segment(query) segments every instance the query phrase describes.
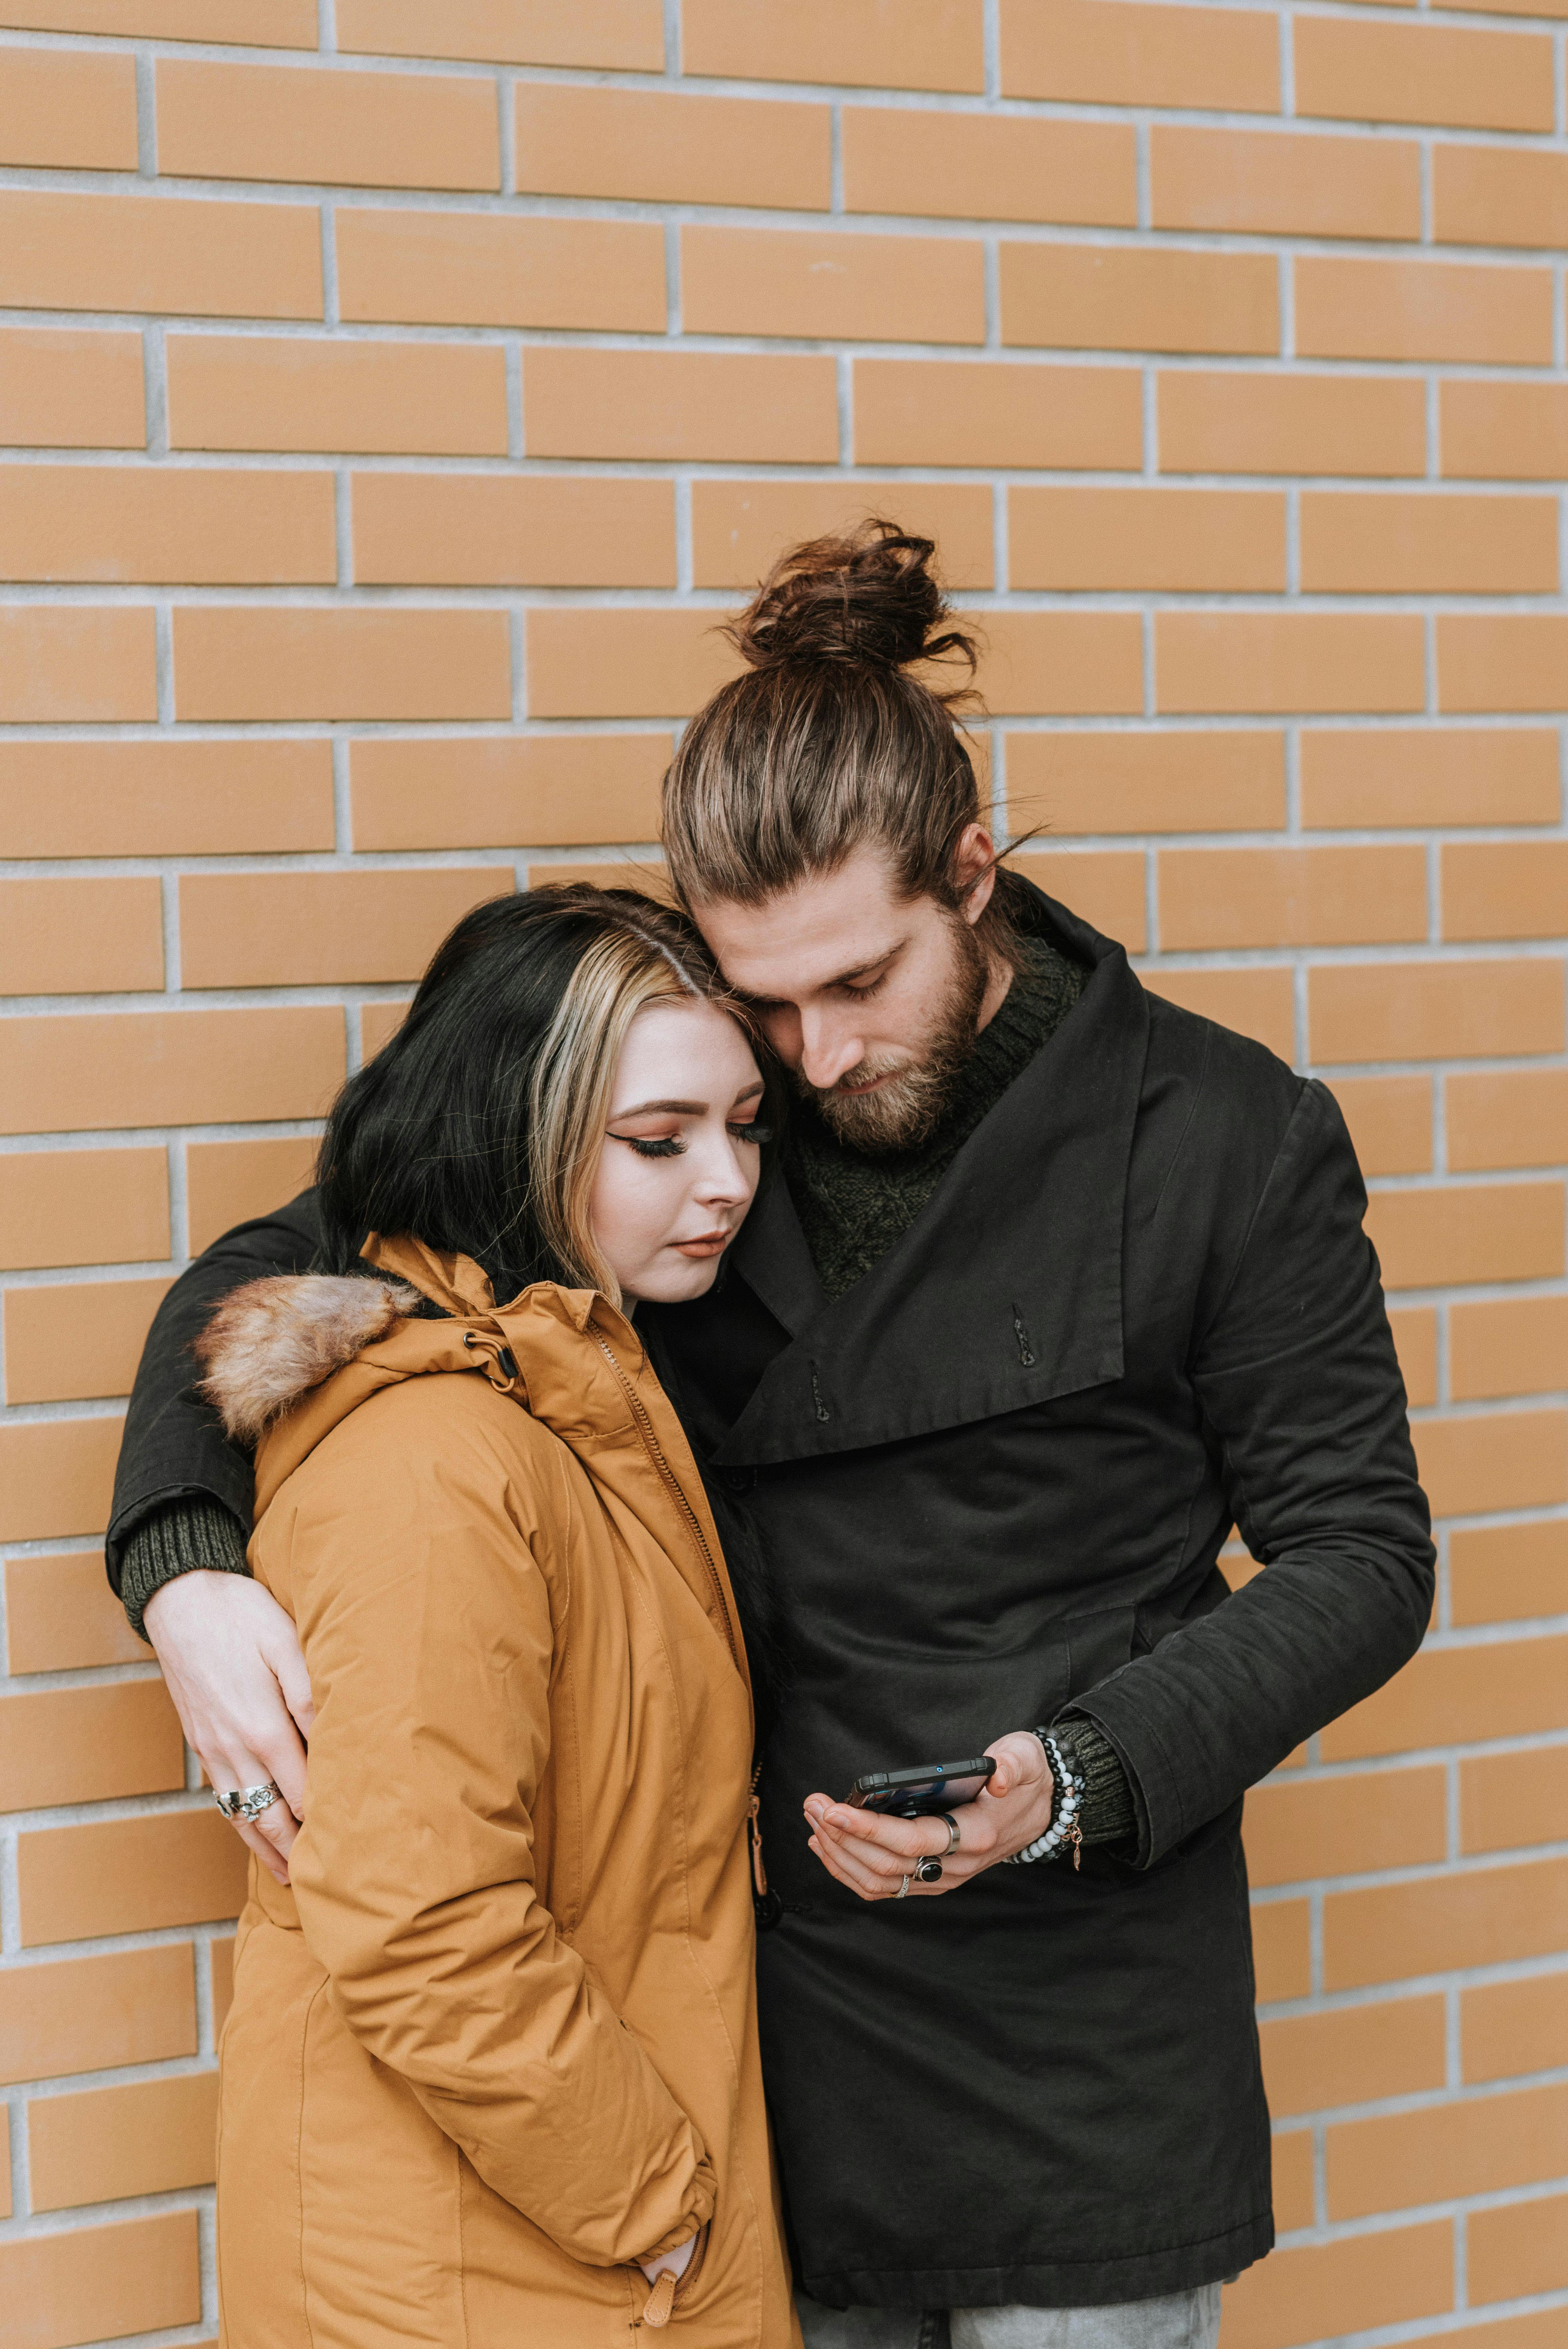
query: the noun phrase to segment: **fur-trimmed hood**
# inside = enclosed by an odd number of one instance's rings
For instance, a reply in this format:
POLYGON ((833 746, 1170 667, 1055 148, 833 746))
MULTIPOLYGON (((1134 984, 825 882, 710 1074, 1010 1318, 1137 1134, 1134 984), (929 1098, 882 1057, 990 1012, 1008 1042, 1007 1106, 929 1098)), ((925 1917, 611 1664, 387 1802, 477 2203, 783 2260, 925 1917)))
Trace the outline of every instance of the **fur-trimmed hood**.
POLYGON ((229 1438, 253 1446, 270 1425, 314 1389, 418 1309, 420 1293, 404 1281, 349 1276, 303 1275, 265 1278, 248 1283, 223 1299, 195 1344, 205 1374, 201 1392, 218 1411, 229 1438))

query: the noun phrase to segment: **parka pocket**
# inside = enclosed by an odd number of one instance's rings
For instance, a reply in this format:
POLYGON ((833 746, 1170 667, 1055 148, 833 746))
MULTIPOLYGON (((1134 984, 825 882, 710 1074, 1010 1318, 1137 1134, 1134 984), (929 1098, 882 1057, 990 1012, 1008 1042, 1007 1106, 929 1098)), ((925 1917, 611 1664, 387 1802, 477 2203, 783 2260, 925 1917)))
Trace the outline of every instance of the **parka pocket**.
POLYGON ((713 2224, 712 2219, 701 2230, 691 2259, 678 2281, 667 2270, 650 2289, 639 2323, 652 2329, 662 2329, 682 2315, 689 2306, 708 2253, 713 2224))

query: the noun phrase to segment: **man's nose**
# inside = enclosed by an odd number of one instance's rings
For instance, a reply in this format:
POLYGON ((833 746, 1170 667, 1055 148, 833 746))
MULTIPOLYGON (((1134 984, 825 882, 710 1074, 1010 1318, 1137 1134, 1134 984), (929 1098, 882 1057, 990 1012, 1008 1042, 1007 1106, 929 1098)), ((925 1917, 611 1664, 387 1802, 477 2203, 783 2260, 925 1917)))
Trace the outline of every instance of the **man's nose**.
POLYGON ((817 1013, 802 1015, 800 1071, 809 1084, 820 1091, 829 1091, 865 1057, 865 1044, 858 1030, 830 1014, 817 1013))

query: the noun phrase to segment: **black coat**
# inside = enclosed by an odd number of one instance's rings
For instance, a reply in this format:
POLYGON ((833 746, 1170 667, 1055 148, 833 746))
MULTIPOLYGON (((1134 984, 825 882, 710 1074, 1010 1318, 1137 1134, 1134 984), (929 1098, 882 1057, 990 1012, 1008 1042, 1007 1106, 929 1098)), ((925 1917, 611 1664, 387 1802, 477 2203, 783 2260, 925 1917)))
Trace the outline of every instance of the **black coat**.
MULTIPOLYGON (((783 1184, 769 1185, 708 1299, 640 1316, 677 1407, 769 1558, 794 1671, 763 1775, 766 1859, 786 1912, 759 1953, 764 2058, 799 2263, 807 2289, 829 2303, 1083 2305, 1152 2296, 1228 2275, 1270 2247, 1268 2118, 1258 2072, 1241 1797, 1301 1740, 1384 1682, 1418 1647, 1430 1609, 1433 1557, 1354 1154, 1333 1098, 1253 1043, 1144 994, 1118 947, 1040 897, 1037 923, 1094 968, 1079 1004, 975 1132, 901 1243, 835 1304, 825 1301, 783 1184), (1110 1738, 1130 1773, 1140 1819, 1136 1855, 997 1870, 939 1900, 867 1906, 833 1883, 805 1848, 804 1795, 843 1792, 861 1770, 956 1757, 1054 1715, 1070 1701, 1110 1738), (1232 1598, 1214 1561, 1233 1519, 1267 1570, 1232 1598)), ((215 1294, 262 1266, 309 1259, 311 1204, 240 1232, 181 1281, 160 1317, 131 1409, 116 1525, 175 1491, 210 1491, 244 1512, 249 1474, 186 1395, 182 1344, 215 1294)))

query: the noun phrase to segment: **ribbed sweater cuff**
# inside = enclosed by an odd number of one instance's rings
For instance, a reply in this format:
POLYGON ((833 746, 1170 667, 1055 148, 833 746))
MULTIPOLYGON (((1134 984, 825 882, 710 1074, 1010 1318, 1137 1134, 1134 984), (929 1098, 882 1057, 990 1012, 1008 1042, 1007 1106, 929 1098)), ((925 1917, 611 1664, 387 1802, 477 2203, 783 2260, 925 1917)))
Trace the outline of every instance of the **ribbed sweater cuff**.
POLYGON ((126 1541, 121 1555, 120 1594, 132 1630, 147 1640, 142 1616, 151 1597, 162 1585, 191 1570, 213 1570, 248 1574, 245 1536, 233 1516, 218 1502, 191 1497, 169 1504, 139 1525, 126 1541))
POLYGON ((1080 1816, 1080 1830, 1084 1846, 1108 1845, 1133 1837, 1138 1824, 1134 1798, 1124 1767, 1111 1744, 1091 1723, 1079 1719, 1057 1724, 1052 1730, 1066 1760, 1085 1779, 1080 1816))

